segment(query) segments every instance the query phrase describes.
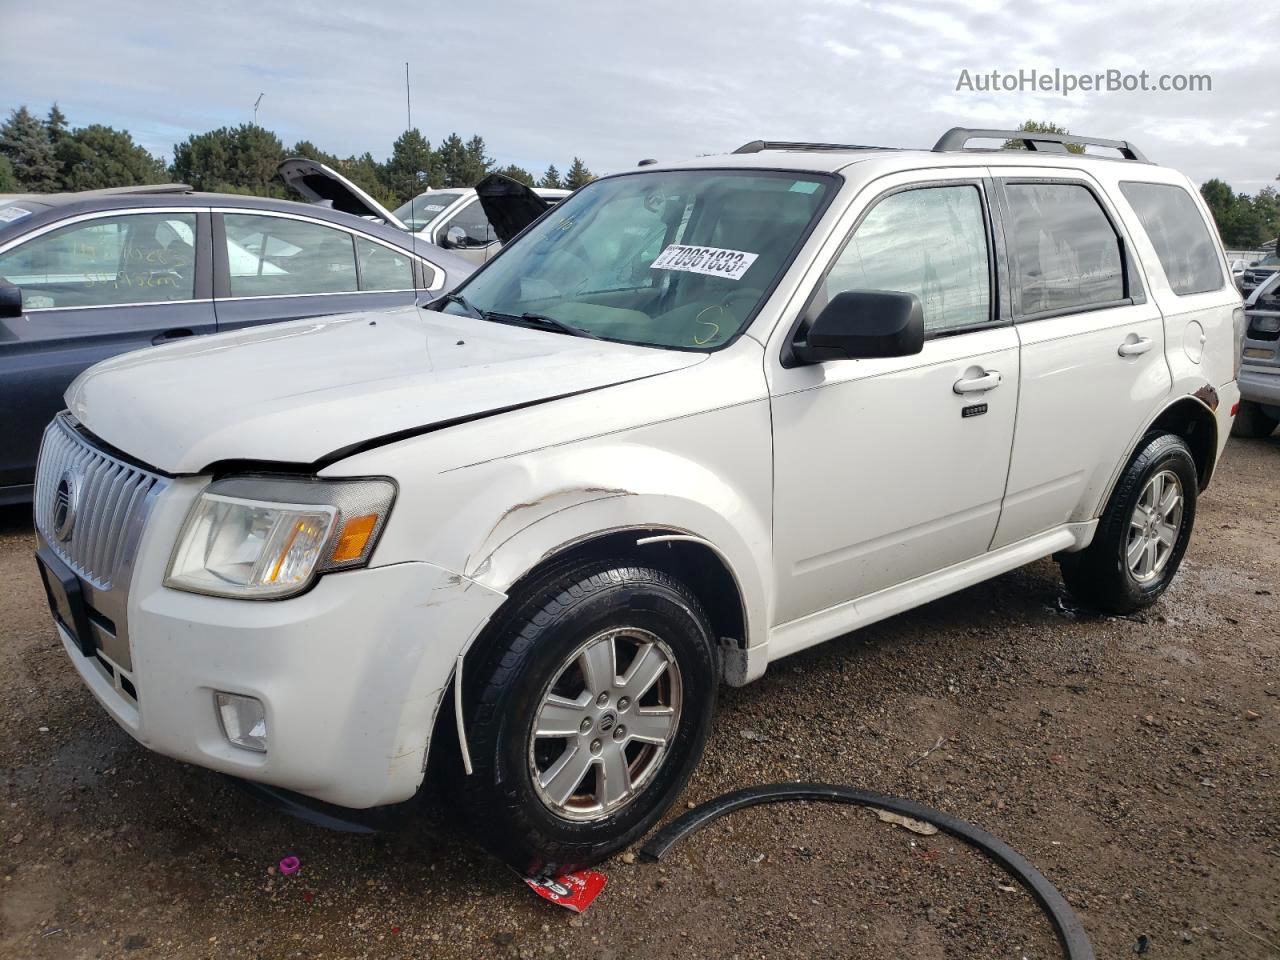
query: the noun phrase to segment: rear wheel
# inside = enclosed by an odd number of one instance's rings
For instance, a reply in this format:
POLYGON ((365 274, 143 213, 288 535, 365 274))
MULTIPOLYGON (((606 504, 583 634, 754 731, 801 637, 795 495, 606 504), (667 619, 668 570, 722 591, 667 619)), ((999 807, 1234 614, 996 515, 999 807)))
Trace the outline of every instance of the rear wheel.
POLYGON ((717 650, 705 615, 692 591, 663 572, 619 562, 582 561, 540 578, 514 599, 490 630, 473 675, 466 677, 467 736, 474 772, 458 778, 460 809, 479 842, 523 872, 565 871, 603 859, 646 833, 683 788, 702 753, 713 712, 718 677, 717 650))
POLYGON ((1122 615, 1150 605, 1165 591, 1175 575, 1191 535, 1197 502, 1198 478, 1195 462, 1183 439, 1173 434, 1150 435, 1122 474, 1090 546, 1083 551, 1061 555, 1060 564, 1066 586, 1078 600, 1103 612, 1122 615))
POLYGON ((1267 438, 1280 426, 1280 422, 1258 403, 1250 401, 1241 401, 1240 406, 1231 431, 1233 435, 1249 438, 1267 438))

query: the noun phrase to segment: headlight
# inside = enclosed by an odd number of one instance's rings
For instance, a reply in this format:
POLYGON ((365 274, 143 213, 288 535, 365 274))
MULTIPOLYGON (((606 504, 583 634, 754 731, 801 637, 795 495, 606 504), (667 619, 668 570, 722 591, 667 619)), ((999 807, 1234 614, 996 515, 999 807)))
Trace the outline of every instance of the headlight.
POLYGON ((217 596, 278 599, 304 591, 318 573, 352 568, 366 564, 390 511, 396 488, 390 480, 328 480, 244 477, 213 482, 193 504, 176 544, 164 582, 167 587, 217 596))

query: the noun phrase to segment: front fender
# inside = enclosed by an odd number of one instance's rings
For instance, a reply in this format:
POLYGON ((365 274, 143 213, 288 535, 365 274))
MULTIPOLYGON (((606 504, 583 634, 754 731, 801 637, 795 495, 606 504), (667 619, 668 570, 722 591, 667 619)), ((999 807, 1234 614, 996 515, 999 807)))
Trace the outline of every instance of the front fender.
POLYGON ((771 539, 767 473, 761 499, 724 481, 725 476, 678 454, 622 443, 589 452, 564 452, 565 461, 554 465, 540 459, 537 473, 582 478, 585 467, 590 466, 591 482, 544 486, 544 494, 528 496, 530 476, 512 480, 515 489, 524 491, 523 498, 502 512, 471 548, 461 572, 478 583, 503 593, 538 564, 582 542, 626 530, 656 530, 693 536, 708 542, 729 567, 742 595, 748 647, 764 641, 769 621, 767 581, 771 539))

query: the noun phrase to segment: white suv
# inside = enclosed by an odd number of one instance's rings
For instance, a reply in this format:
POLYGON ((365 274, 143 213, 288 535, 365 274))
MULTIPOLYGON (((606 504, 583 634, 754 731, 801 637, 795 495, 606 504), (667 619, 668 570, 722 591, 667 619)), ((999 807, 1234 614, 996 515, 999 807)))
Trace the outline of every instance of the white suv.
POLYGON ((758 679, 772 661, 1051 554, 1078 600, 1110 612, 1133 611, 1159 598, 1176 572, 1236 409, 1241 303, 1203 202, 1186 177, 1146 162, 1129 143, 1087 141, 1119 150, 1120 160, 1068 154, 1054 136, 956 129, 930 151, 755 142, 732 154, 601 178, 542 216, 452 295, 428 306, 249 329, 114 358, 81 375, 45 436, 35 496, 39 557, 63 645, 80 675, 112 716, 145 746, 170 756, 343 807, 366 808, 413 798, 427 773, 448 778, 479 840, 520 867, 564 868, 598 859, 642 836, 680 792, 704 749, 719 685, 758 679), (1025 152, 967 149, 975 137, 1029 137, 1025 152))

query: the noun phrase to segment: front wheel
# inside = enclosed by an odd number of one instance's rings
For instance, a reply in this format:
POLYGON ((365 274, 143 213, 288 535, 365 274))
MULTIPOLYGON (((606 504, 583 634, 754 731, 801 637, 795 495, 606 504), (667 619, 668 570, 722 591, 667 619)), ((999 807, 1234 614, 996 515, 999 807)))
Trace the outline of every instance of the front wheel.
POLYGON ((491 626, 473 676, 466 678, 467 733, 474 773, 458 775, 460 809, 477 841, 525 873, 567 871, 605 858, 645 834, 683 789, 702 752, 713 713, 718 676, 717 646, 701 605, 689 589, 663 572, 620 562, 582 561, 549 574, 522 591, 491 626))
POLYGON ((1083 551, 1061 555, 1060 564, 1065 583, 1072 594, 1083 603, 1107 614, 1127 614, 1151 605, 1166 590, 1177 571, 1191 535, 1197 503, 1198 477, 1195 461, 1184 441, 1174 434, 1150 435, 1122 473, 1090 546, 1083 551))

